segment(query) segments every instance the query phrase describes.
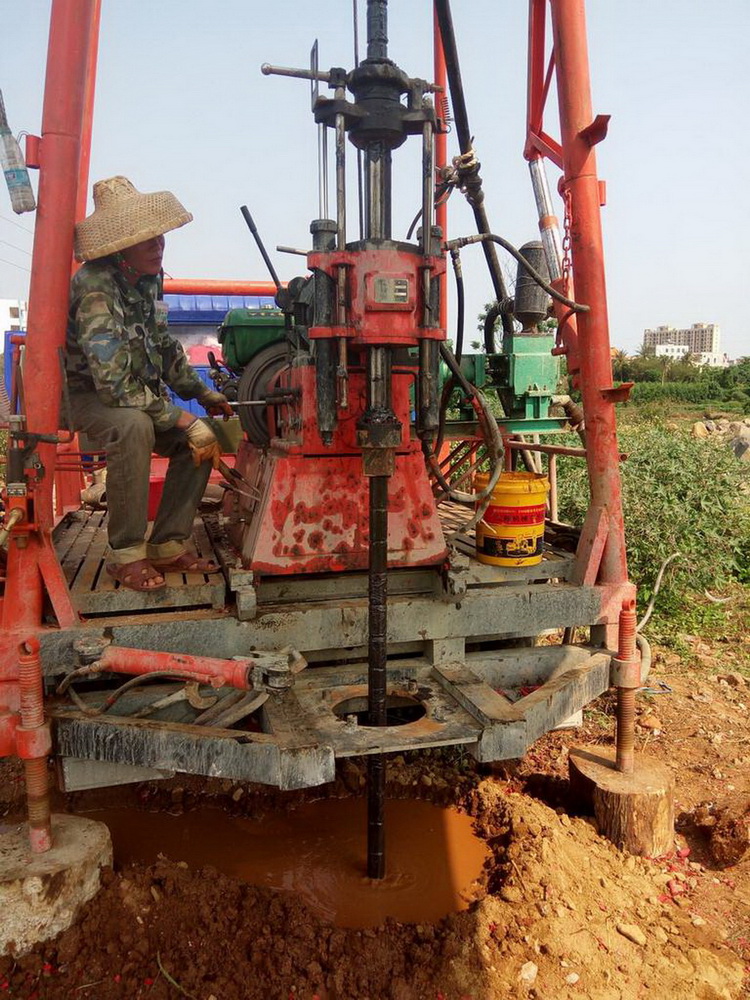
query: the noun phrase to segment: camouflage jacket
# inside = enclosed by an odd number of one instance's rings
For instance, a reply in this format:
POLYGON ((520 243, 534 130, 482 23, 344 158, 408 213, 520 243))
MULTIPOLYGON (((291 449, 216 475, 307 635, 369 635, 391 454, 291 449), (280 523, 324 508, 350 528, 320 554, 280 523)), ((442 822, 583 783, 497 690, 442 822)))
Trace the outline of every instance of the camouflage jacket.
POLYGON ((109 257, 83 264, 72 280, 66 347, 66 372, 70 393, 96 392, 105 405, 132 407, 143 410, 151 417, 157 430, 165 430, 174 426, 181 410, 169 400, 167 386, 184 399, 200 398, 209 390, 190 366, 181 345, 167 333, 166 307, 156 299, 160 278, 143 275, 133 287, 109 257))

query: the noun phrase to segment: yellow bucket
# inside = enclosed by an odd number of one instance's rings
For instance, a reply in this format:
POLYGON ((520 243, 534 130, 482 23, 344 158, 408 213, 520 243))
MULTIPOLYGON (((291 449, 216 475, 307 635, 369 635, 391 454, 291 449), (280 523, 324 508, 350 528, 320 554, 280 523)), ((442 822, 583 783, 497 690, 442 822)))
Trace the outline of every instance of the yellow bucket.
MULTIPOLYGON (((480 562, 502 566, 531 566, 542 561, 544 526, 549 481, 545 475, 525 472, 503 472, 492 492, 489 504, 476 528, 476 548, 477 558, 480 562)), ((474 488, 477 493, 488 487, 489 478, 487 474, 478 473, 474 477, 474 488)))

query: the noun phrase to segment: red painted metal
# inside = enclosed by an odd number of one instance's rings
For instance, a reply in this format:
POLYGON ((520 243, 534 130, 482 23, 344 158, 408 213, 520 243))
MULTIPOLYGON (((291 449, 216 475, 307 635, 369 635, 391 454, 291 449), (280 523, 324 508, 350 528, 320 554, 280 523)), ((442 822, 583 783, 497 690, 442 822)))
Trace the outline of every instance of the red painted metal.
POLYGON ((557 57, 557 84, 563 152, 565 190, 570 193, 572 214, 571 245, 576 298, 590 306, 590 312, 578 316, 578 335, 580 350, 581 387, 586 425, 588 464, 592 506, 606 509, 609 524, 609 530, 600 568, 600 580, 609 583, 626 581, 628 576, 624 533, 614 404, 601 391, 612 386, 612 376, 598 182, 594 147, 582 134, 593 121, 590 86, 584 4, 582 0, 560 0, 551 7, 554 44, 557 57))
POLYGON ((310 338, 348 337, 358 344, 416 346, 420 339, 445 340, 445 330, 439 327, 424 327, 419 324, 424 312, 422 270, 428 270, 432 280, 445 273, 445 256, 427 257, 410 252, 381 248, 355 251, 310 252, 307 257, 309 268, 322 270, 335 279, 341 266, 345 267, 348 298, 348 324, 341 327, 312 327, 309 332, 310 338), (398 297, 384 287, 389 283, 401 283, 398 297))
POLYGON ((249 281, 241 280, 174 278, 164 278, 164 292, 172 294, 199 294, 224 296, 231 295, 260 296, 275 296, 277 290, 275 284, 269 281, 249 281))
MULTIPOLYGON (((78 180, 80 146, 88 55, 95 5, 94 0, 55 0, 52 7, 40 153, 41 164, 37 216, 33 251, 25 357, 26 412, 29 431, 54 434, 58 430, 62 375, 59 352, 64 345, 78 180)), ((37 518, 42 531, 52 528, 52 475, 47 475, 37 491, 35 502, 37 518)), ((51 471, 54 465, 54 445, 40 445, 39 454, 43 465, 51 471)))
POLYGON ((558 0, 548 5, 547 0, 530 0, 529 41, 528 126, 525 156, 530 159, 543 154, 562 166, 564 175, 560 187, 569 211, 571 248, 575 299, 588 305, 591 310, 561 324, 560 338, 571 369, 581 374, 577 381, 581 388, 586 424, 586 449, 591 492, 591 506, 582 536, 579 558, 586 563, 583 575, 587 580, 596 571, 600 582, 616 584, 628 580, 622 510, 612 378, 600 212, 600 185, 597 177, 594 145, 604 136, 606 121, 602 116, 595 119, 592 112, 585 19, 584 0, 558 0), (556 72, 561 140, 558 146, 543 130, 544 105, 548 91, 548 74, 553 64, 556 72), (545 67, 545 29, 549 9, 554 51, 545 67), (592 566, 591 557, 600 558, 599 566, 592 566))
POLYGON ((634 765, 635 723, 635 693, 640 681, 640 672, 638 668, 636 643, 637 619, 634 600, 627 600, 623 604, 619 619, 619 635, 617 661, 626 667, 633 667, 630 677, 621 676, 617 689, 616 768, 621 772, 632 773, 634 765))
POLYGON ((90 25, 84 96, 81 138, 75 220, 80 221, 85 217, 87 204, 92 133, 93 129, 93 118, 101 13, 101 0, 93 0, 93 8, 90 25))
POLYGON ((20 723, 16 731, 17 753, 24 761, 29 821, 29 833, 32 852, 41 854, 52 847, 51 823, 46 758, 51 748, 49 725, 44 719, 43 696, 39 640, 31 636, 18 645, 20 707, 20 723), (33 739, 25 741, 20 738, 26 735, 33 739))
POLYGON ((245 690, 253 689, 252 671, 256 661, 251 657, 240 660, 230 660, 122 647, 111 645, 106 647, 94 666, 99 669, 137 676, 163 671, 169 671, 184 675, 191 675, 195 679, 215 687, 230 686, 245 690))
MULTIPOLYGON (((362 570, 368 567, 368 484, 362 473, 362 451, 357 438, 357 425, 366 407, 366 385, 363 371, 356 367, 357 349, 350 354, 349 407, 340 417, 330 446, 323 445, 317 425, 315 369, 310 366, 295 367, 285 374, 283 388, 299 390, 298 403, 282 407, 272 428, 271 449, 263 459, 256 447, 248 442, 241 443, 235 466, 261 497, 258 503, 237 493, 226 496, 226 511, 234 520, 239 513, 243 518, 230 533, 246 567, 263 574, 289 574, 362 570)), ((445 554, 445 543, 418 441, 409 434, 411 372, 396 372, 393 377, 393 407, 403 429, 395 457, 396 467, 389 485, 388 559, 390 567, 440 564, 445 554)))

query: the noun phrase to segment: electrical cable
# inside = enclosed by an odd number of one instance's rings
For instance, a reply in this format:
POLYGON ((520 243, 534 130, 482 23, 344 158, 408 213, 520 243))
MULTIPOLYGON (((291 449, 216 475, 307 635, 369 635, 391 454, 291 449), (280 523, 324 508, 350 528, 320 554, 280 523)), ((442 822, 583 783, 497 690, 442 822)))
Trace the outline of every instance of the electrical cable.
POLYGON ((34 236, 34 231, 1 214, 0 215, 0 219, 13 225, 27 233, 34 236))
POLYGON ((4 245, 14 249, 27 255, 28 256, 32 256, 31 252, 24 249, 16 245, 0 239, 0 243, 4 245))
POLYGON ((640 633, 651 617, 654 607, 656 598, 660 589, 665 570, 671 561, 681 557, 681 552, 674 552, 664 560, 657 575, 650 601, 643 616, 637 625, 636 631, 640 633))
POLYGON ((16 267, 19 269, 26 271, 30 273, 31 269, 10 261, 4 258, 0 258, 0 262, 16 267))

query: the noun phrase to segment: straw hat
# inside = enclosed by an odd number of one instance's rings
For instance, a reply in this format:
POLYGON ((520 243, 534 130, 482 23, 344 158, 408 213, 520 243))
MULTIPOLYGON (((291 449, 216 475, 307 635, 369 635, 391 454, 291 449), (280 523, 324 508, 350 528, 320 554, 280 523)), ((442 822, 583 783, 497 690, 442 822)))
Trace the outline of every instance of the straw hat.
POLYGON ((163 191, 148 193, 140 193, 125 176, 116 176, 98 182, 93 186, 94 212, 75 226, 75 255, 77 260, 82 261, 97 259, 180 227, 191 221, 193 217, 181 204, 171 192, 163 191))

